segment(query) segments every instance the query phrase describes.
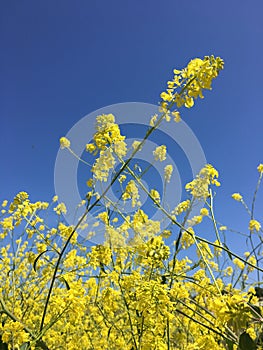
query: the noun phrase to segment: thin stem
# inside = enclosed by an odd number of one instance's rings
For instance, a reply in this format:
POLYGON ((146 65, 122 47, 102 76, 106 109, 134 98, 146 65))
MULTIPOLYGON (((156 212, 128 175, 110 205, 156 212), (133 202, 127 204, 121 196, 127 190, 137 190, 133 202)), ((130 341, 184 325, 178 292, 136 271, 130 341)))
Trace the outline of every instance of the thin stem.
POLYGON ((251 221, 254 217, 254 211, 256 198, 258 190, 259 189, 263 174, 263 173, 260 173, 260 174, 257 184, 254 194, 252 202, 251 217, 251 221))

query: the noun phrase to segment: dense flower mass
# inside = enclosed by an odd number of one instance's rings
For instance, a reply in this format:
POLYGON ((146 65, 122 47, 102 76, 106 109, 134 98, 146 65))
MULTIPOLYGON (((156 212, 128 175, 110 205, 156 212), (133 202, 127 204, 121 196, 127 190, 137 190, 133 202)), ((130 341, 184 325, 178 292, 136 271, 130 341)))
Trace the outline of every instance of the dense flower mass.
MULTIPOLYGON (((10 212, 5 219, 9 217, 20 217, 19 226, 26 222, 33 241, 27 238, 15 240, 13 248, 9 245, 1 249, 0 271, 1 289, 0 303, 2 307, 0 333, 2 342, 15 345, 18 349, 27 349, 27 343, 33 349, 94 349, 114 349, 119 348, 131 350, 135 347, 143 349, 166 349, 169 341, 170 349, 198 349, 202 343, 202 349, 226 349, 225 342, 232 342, 235 349, 238 342, 238 334, 246 329, 254 340, 260 329, 253 320, 256 316, 254 309, 249 306, 252 302, 257 303, 255 290, 251 289, 251 295, 234 288, 230 284, 225 285, 219 277, 212 283, 209 275, 209 271, 200 267, 195 273, 191 272, 195 263, 187 258, 174 258, 161 235, 157 231, 148 238, 141 236, 142 230, 138 229, 133 244, 113 247, 112 243, 117 234, 124 229, 123 224, 112 226, 107 213, 103 212, 98 215, 98 219, 102 220, 109 235, 104 244, 91 247, 77 244, 66 253, 59 268, 46 316, 47 327, 41 332, 41 339, 39 331, 50 278, 60 249, 57 245, 58 234, 66 234, 65 239, 73 232, 71 228, 61 224, 59 230, 49 227, 45 235, 41 235, 35 222, 42 222, 41 212, 30 214, 35 207, 47 210, 47 204, 41 202, 31 203, 27 194, 22 192, 10 204, 10 212), (29 210, 22 212, 17 205, 21 205, 29 210), (14 266, 12 272, 8 273, 10 266, 14 266)), ((199 246, 200 255, 216 272, 217 268, 213 263, 215 256, 205 243, 199 246)), ((132 227, 132 221, 140 223, 146 231, 150 220, 143 212, 138 212, 127 226, 132 227)), ((181 243, 184 249, 195 243, 193 229, 184 232, 181 243)), ((235 258, 233 262, 242 272, 245 268, 245 263, 235 258)), ((256 261, 254 257, 249 257, 250 263, 255 265, 256 261)), ((15 228, 11 232, 15 236, 15 228)), ((208 214, 202 209, 203 215, 208 214)))
MULTIPOLYGON (((85 211, 75 227, 67 225, 62 216, 68 210, 56 195, 50 202, 32 202, 27 192, 19 192, 12 201, 3 200, 1 205, 0 228, 0 349, 11 350, 117 350, 254 350, 263 348, 262 314, 262 250, 261 223, 255 219, 255 202, 263 172, 263 164, 257 167, 259 179, 250 209, 238 192, 231 196, 243 205, 249 216, 244 233, 240 232, 246 243, 244 254, 239 255, 230 249, 227 242, 228 234, 235 232, 216 219, 214 208, 215 186, 219 186, 218 171, 210 164, 205 165, 191 182, 185 186, 186 198, 172 208, 167 205, 158 188, 145 186, 143 181, 148 169, 138 169, 138 163, 133 166, 124 158, 129 151, 133 156, 143 148, 143 142, 135 141, 129 150, 112 113, 97 116, 96 129, 92 142, 86 145, 86 149, 93 161, 87 181, 89 191, 75 209, 85 206, 85 211), (110 178, 112 172, 111 184, 117 185, 118 200, 114 204, 102 184, 110 178), (102 243, 95 245, 88 241, 98 234, 102 243), (118 160, 122 167, 119 172, 113 171, 118 160), (157 220, 152 214, 153 209, 161 213, 157 220), (91 212, 95 221, 88 223, 87 216, 91 212), (129 201, 133 210, 122 210, 129 201), (142 205, 143 194, 151 204, 142 205)), ((178 110, 171 111, 173 105, 191 107, 197 97, 202 97, 203 89, 210 89, 212 81, 223 67, 223 60, 211 57, 193 59, 184 70, 174 70, 174 79, 168 83, 168 90, 161 94, 163 100, 160 107, 163 114, 160 119, 156 114, 150 120, 150 132, 156 129, 163 118, 168 122, 172 115, 177 123, 181 118, 178 110)), ((164 144, 153 150, 153 160, 162 162, 164 195, 173 173, 173 166, 166 163, 167 150, 164 144)), ((67 138, 60 138, 60 147, 76 156, 67 138)))

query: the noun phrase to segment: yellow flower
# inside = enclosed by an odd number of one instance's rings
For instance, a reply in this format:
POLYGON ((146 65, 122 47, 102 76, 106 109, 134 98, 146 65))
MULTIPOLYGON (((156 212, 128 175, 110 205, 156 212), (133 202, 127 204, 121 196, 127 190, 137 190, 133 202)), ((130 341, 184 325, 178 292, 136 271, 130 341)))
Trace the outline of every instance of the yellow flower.
MULTIPOLYGON (((132 145, 132 148, 135 150, 140 146, 141 142, 136 140, 135 140, 132 145)), ((139 148, 138 150, 140 151, 142 149, 139 148)))
POLYGON ((204 168, 201 169, 199 173, 194 180, 185 185, 185 189, 191 193, 193 197, 197 198, 198 199, 204 199, 209 196, 209 187, 210 185, 214 185, 219 186, 220 184, 216 179, 218 176, 218 172, 211 164, 207 164, 204 168))
POLYGON ((114 168, 116 161, 114 157, 113 152, 111 148, 107 148, 104 150, 100 150, 100 155, 96 160, 91 170, 94 174, 94 176, 97 180, 106 182, 108 178, 109 174, 109 171, 114 168))
POLYGON ((249 225, 249 230, 252 231, 257 230, 255 231, 259 232, 261 228, 261 224, 256 220, 252 219, 254 220, 250 220, 249 225))
POLYGON ((6 207, 8 202, 9 201, 5 200, 3 201, 1 206, 4 207, 6 207))
POLYGON ((185 107, 190 108, 194 105, 194 99, 191 97, 186 96, 185 103, 185 107))
POLYGON ((201 223, 203 218, 202 215, 197 215, 199 216, 193 216, 191 219, 187 220, 187 224, 190 226, 194 226, 201 223))
POLYGON ((200 215, 204 216, 208 216, 209 214, 208 209, 206 208, 202 208, 200 211, 200 215))
POLYGON ((161 236, 164 238, 169 238, 171 235, 171 231, 166 229, 162 231, 161 236))
MULTIPOLYGON (((248 259, 247 261, 251 264, 255 266, 256 268, 257 262, 257 261, 255 257, 256 256, 251 255, 248 259)), ((251 266, 248 265, 248 272, 252 272, 255 268, 251 266)))
POLYGON ((86 184, 88 187, 92 187, 93 185, 93 180, 91 177, 86 183, 86 184))
POLYGON ((53 209, 58 215, 65 214, 66 214, 67 210, 65 204, 63 203, 61 203, 57 205, 58 206, 53 209))
POLYGON ((173 170, 173 166, 168 164, 164 169, 164 178, 167 183, 169 183, 172 175, 173 170))
POLYGON ((160 195, 158 191, 154 189, 153 188, 150 192, 151 195, 156 202, 160 202, 160 195))
POLYGON ((190 61, 185 69, 181 70, 174 70, 174 78, 172 81, 168 81, 166 91, 161 93, 160 98, 166 103, 175 103, 177 106, 179 108, 184 105, 190 109, 194 104, 194 99, 197 99, 198 97, 203 98, 203 90, 207 89, 211 90, 211 86, 212 80, 218 76, 219 71, 223 69, 224 62, 221 58, 212 56, 205 56, 204 59, 196 58, 190 61), (179 88, 180 86, 181 90, 178 94, 175 90, 179 88))
MULTIPOLYGON (((104 115, 97 116, 96 121, 96 127, 97 131, 94 136, 94 141, 97 148, 101 150, 105 150, 107 145, 116 144, 117 142, 124 141, 125 137, 120 134, 120 132, 119 125, 115 124, 115 118, 112 114, 104 115)), ((86 145, 86 148, 90 153, 94 147, 95 146, 86 145)))
POLYGON ((96 146, 92 143, 88 143, 90 144, 86 144, 86 151, 90 153, 92 153, 96 151, 96 146))
POLYGON ((175 123, 176 122, 177 123, 181 121, 181 117, 179 111, 173 111, 171 114, 173 115, 175 123))
POLYGON ((243 262, 237 258, 234 258, 233 261, 234 264, 242 270, 244 270, 245 266, 244 262, 243 262))
POLYGON ((185 231, 182 232, 181 243, 181 244, 184 250, 188 248, 195 243, 194 237, 195 233, 192 227, 189 227, 187 230, 187 232, 185 231))
POLYGON ((109 222, 108 214, 106 211, 104 212, 99 213, 97 217, 103 222, 106 224, 110 223, 109 222))
POLYGON ((233 268, 230 266, 228 266, 225 270, 226 275, 231 276, 233 273, 233 268))
POLYGON ((150 126, 153 127, 155 126, 158 116, 159 115, 155 114, 151 117, 150 124, 150 126))
POLYGON ((233 193, 232 196, 233 199, 237 201, 240 201, 244 198, 238 193, 233 193))
POLYGON ((260 166, 257 167, 258 172, 262 174, 263 172, 263 164, 262 163, 258 165, 260 166))
POLYGON ((65 137, 61 137, 60 140, 60 148, 62 149, 71 147, 70 146, 70 141, 65 137))
POLYGON ((131 199, 132 201, 132 207, 136 207, 135 206, 140 204, 139 199, 140 198, 138 188, 134 180, 131 180, 127 185, 125 190, 123 194, 122 193, 122 198, 125 202, 127 199, 131 199))
POLYGON ((184 212, 188 210, 190 208, 190 204, 191 204, 190 200, 185 200, 187 201, 184 201, 178 204, 174 211, 175 215, 179 215, 184 212))
POLYGON ((118 179, 119 182, 121 183, 125 181, 126 180, 126 176, 124 175, 120 175, 118 179))
POLYGON ((153 152, 153 153, 155 160, 163 162, 166 158, 166 146, 164 145, 160 145, 162 146, 156 147, 156 148, 153 152))

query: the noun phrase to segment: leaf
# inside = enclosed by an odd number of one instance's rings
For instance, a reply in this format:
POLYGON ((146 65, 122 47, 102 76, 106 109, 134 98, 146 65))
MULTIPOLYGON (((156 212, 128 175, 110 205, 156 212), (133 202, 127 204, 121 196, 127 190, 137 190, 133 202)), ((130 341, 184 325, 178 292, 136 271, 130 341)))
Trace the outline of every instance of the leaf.
POLYGON ((257 347, 255 343, 252 339, 248 333, 244 332, 245 333, 242 333, 239 339, 239 345, 238 349, 241 350, 256 350, 257 347))
POLYGON ((8 345, 7 344, 2 342, 2 338, 0 334, 0 350, 8 350, 8 345))
POLYGON ((263 298, 263 288, 255 286, 257 287, 253 288, 255 289, 256 295, 259 299, 262 298, 263 298))
POLYGON ((227 339, 226 342, 227 346, 227 350, 233 350, 233 345, 234 345, 233 341, 232 341, 229 339, 227 339))
POLYGON ((67 290, 70 290, 70 287, 68 283, 64 277, 63 276, 59 276, 58 278, 60 282, 63 282, 66 286, 67 290))
POLYGON ((110 336, 110 335, 112 327, 113 326, 111 326, 108 331, 107 338, 108 341, 110 336))
POLYGON ((36 265, 39 259, 42 255, 48 251, 49 250, 44 250, 46 251, 41 252, 34 261, 33 266, 35 273, 36 271, 36 265))
POLYGON ((176 241, 175 250, 177 252, 179 248, 180 241, 182 236, 182 230, 180 230, 178 237, 176 241))
POLYGON ((231 261, 233 260, 232 255, 230 252, 230 250, 226 244, 224 242, 223 245, 227 250, 226 251, 231 261))

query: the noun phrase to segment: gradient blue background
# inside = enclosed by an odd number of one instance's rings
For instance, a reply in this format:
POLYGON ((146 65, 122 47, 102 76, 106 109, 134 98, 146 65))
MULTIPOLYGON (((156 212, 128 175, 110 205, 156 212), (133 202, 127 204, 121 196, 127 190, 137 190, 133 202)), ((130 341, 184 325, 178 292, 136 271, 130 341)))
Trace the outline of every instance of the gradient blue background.
MULTIPOLYGON (((115 103, 135 101, 158 104, 159 95, 171 77, 172 69, 184 67, 190 59, 212 54, 223 57, 225 61, 225 68, 213 85, 213 91, 205 93, 205 99, 197 102, 194 108, 182 113, 183 118, 192 129, 202 145, 208 161, 219 170, 222 188, 217 190, 216 213, 220 221, 237 229, 246 230, 248 218, 238 203, 231 199, 232 192, 241 192, 250 204, 258 175, 256 168, 263 159, 262 83, 263 79, 262 59, 263 55, 263 27, 262 22, 263 4, 261 0, 244 1, 230 0, 215 1, 201 0, 184 1, 168 0, 164 2, 155 0, 133 1, 114 0, 108 1, 69 0, 21 1, 1 1, 0 18, 0 72, 1 76, 0 87, 1 102, 0 111, 1 122, 0 141, 1 150, 0 199, 10 199, 20 190, 29 192, 32 200, 50 200, 54 193, 53 181, 54 165, 60 138, 82 117, 99 108, 115 103)), ((262 192, 261 188, 256 214, 258 219, 262 219, 262 192)))

